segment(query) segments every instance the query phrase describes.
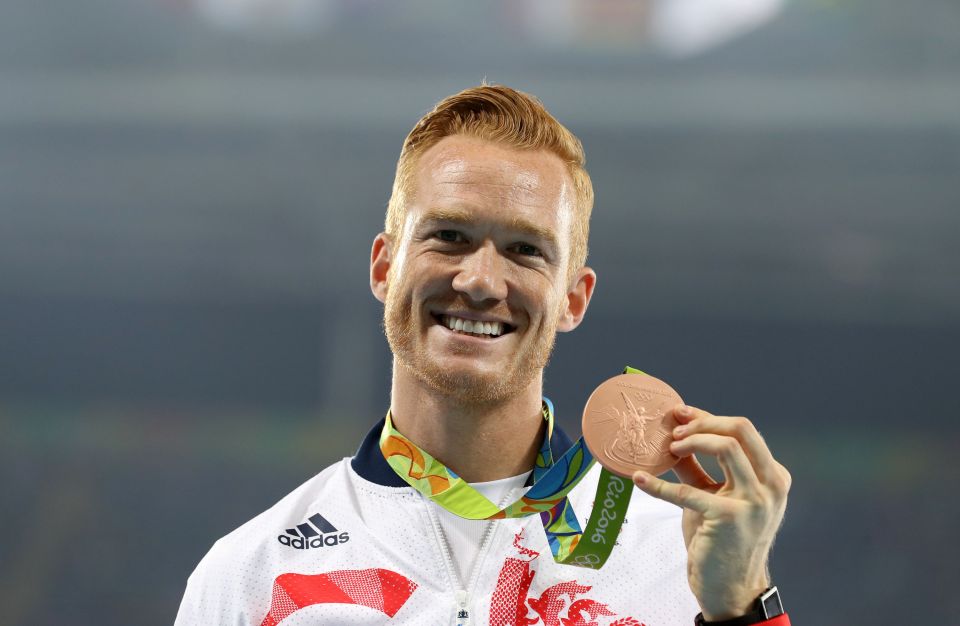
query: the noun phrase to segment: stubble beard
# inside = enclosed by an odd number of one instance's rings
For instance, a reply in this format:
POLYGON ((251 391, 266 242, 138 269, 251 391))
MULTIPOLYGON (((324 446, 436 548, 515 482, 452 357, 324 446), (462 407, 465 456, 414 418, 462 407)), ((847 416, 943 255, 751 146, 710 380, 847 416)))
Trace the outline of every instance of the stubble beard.
POLYGON ((448 371, 432 359, 422 343, 417 341, 417 335, 420 331, 416 327, 409 302, 403 302, 392 295, 398 290, 390 290, 385 304, 383 325, 388 342, 396 360, 397 366, 405 368, 427 387, 443 395, 464 403, 475 405, 497 404, 515 396, 528 387, 535 376, 539 376, 549 361, 555 341, 558 315, 546 320, 543 329, 532 345, 515 355, 510 365, 502 371, 483 375, 475 371, 448 371))

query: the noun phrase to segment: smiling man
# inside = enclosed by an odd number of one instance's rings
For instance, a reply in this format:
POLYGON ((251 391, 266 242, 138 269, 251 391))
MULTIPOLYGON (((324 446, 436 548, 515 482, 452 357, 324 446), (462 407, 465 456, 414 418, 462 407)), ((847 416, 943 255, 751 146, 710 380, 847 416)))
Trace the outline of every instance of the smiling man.
MULTIPOLYGON (((576 463, 578 447, 553 422, 552 406, 543 397, 543 375, 557 332, 573 331, 585 317, 594 289, 596 273, 585 265, 593 192, 579 141, 530 96, 502 86, 480 86, 446 98, 418 122, 403 144, 384 231, 374 239, 370 264, 371 290, 384 305, 384 327, 394 357, 391 402, 387 416, 374 426, 355 456, 329 467, 256 518, 216 543, 190 578, 176 624, 407 624, 588 625, 789 624, 767 570, 769 551, 785 510, 790 475, 774 458, 750 421, 678 405, 671 413, 681 426, 672 433, 680 485, 639 472, 633 477, 638 489, 606 564, 573 557, 601 478, 599 467, 576 463), (725 472, 718 484, 697 464, 695 453, 714 455, 725 472)), ((599 484, 623 491, 624 481, 599 484)))

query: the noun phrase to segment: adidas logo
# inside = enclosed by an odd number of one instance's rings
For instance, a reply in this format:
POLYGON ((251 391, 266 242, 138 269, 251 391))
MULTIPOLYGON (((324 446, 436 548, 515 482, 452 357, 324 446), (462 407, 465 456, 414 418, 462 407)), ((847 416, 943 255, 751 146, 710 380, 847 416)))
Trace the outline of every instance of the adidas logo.
POLYGON ((281 544, 298 549, 320 548, 326 546, 335 546, 349 541, 349 533, 345 531, 338 534, 338 530, 331 523, 318 513, 314 513, 306 522, 299 524, 294 528, 286 529, 286 534, 276 537, 281 544))

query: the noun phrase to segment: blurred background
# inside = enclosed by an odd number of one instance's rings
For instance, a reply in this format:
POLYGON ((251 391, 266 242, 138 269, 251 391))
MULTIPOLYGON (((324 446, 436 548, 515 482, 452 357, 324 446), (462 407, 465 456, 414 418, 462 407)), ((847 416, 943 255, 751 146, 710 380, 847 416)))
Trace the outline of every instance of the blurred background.
POLYGON ((960 611, 954 537, 959 526, 960 428, 956 388, 960 334, 960 7, 955 0, 793 0, 636 1, 538 0, 483 2, 352 0, 6 0, 0 4, 0 594, 4 625, 159 625, 172 623, 189 573, 214 541, 260 512, 334 460, 348 455, 387 407, 391 359, 379 326, 382 309, 367 289, 368 248, 381 225, 402 140, 415 121, 440 98, 486 79, 536 94, 584 142, 596 190, 590 263, 599 273, 598 291, 584 326, 560 339, 545 384, 566 429, 578 435, 582 403, 597 384, 629 363, 670 382, 691 405, 753 419, 795 480, 785 524, 774 551, 773 576, 797 625, 954 623, 960 611))

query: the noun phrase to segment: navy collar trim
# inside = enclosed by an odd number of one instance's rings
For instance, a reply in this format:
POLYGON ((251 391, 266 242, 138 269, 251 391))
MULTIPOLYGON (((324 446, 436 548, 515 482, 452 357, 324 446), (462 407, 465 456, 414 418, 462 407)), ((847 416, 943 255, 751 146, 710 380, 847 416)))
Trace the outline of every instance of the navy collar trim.
MULTIPOLYGON (((384 424, 385 418, 381 418, 373 427, 364 438, 356 454, 351 460, 351 466, 354 471, 363 478, 376 484, 389 487, 408 487, 407 483, 397 474, 387 462, 382 453, 379 446, 379 440, 384 424)), ((555 422, 554 427, 554 434, 551 440, 551 450, 555 459, 559 458, 574 444, 568 435, 555 422)))

